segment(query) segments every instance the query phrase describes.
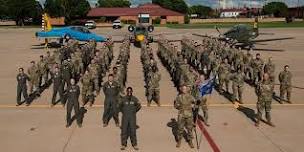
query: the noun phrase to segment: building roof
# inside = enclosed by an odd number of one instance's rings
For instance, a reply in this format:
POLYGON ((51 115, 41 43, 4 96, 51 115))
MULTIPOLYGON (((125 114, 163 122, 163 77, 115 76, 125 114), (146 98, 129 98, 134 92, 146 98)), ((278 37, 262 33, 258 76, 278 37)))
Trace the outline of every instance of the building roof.
POLYGON ((146 13, 151 15, 149 16, 184 16, 184 14, 177 12, 164 8, 160 7, 159 5, 151 4, 147 4, 143 5, 138 6, 140 7, 132 8, 92 8, 87 15, 89 17, 111 16, 136 16, 140 13, 146 13))

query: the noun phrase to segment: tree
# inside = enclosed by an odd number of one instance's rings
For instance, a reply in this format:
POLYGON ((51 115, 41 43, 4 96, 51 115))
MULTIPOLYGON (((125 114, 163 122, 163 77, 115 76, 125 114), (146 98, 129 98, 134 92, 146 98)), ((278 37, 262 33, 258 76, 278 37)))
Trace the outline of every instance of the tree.
POLYGON ((189 9, 188 13, 191 14, 197 14, 198 16, 198 17, 202 18, 206 18, 210 16, 211 16, 211 14, 213 11, 211 7, 199 5, 194 5, 193 7, 192 5, 189 9))
POLYGON ((182 13, 186 14, 188 11, 188 7, 185 1, 183 0, 152 0, 152 3, 156 4, 168 9, 176 11, 182 13))
POLYGON ((131 5, 131 4, 129 0, 98 0, 98 6, 101 7, 130 7, 131 5))
POLYGON ((25 19, 33 18, 31 19, 39 18, 39 15, 41 19, 42 8, 39 2, 38 2, 34 0, 10 0, 7 6, 8 6, 8 10, 9 16, 13 18, 16 22, 17 25, 22 26, 24 25, 25 19))
POLYGON ((8 1, 6 0, 0 0, 0 19, 3 18, 7 17, 8 15, 8 7, 7 4, 8 6, 8 1))
POLYGON ((288 7, 285 3, 281 2, 271 2, 269 3, 264 6, 263 7, 263 12, 268 15, 272 15, 276 17, 286 17, 288 14, 288 7))
POLYGON ((85 17, 87 13, 88 13, 90 9, 90 5, 88 1, 86 0, 46 0, 45 5, 45 12, 46 12, 52 17, 65 17, 65 18, 68 24, 71 20, 85 17))
POLYGON ((85 17, 91 8, 89 2, 86 0, 63 0, 65 1, 64 5, 65 11, 65 16, 68 20, 71 19, 76 19, 85 17))
POLYGON ((54 17, 60 17, 64 16, 64 8, 62 4, 62 0, 46 0, 44 4, 44 9, 46 13, 48 13, 49 16, 54 17))

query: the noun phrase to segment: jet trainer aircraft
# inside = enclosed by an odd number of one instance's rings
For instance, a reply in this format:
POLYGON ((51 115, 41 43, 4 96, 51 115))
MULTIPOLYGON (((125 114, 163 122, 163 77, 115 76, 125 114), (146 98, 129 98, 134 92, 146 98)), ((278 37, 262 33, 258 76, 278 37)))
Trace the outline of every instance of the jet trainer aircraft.
POLYGON ((107 39, 94 33, 90 32, 87 28, 79 26, 70 26, 59 28, 52 28, 52 25, 50 24, 49 17, 47 14, 44 14, 43 17, 43 30, 35 33, 36 37, 40 38, 44 38, 46 39, 45 44, 46 46, 48 43, 48 39, 59 39, 61 44, 62 42, 63 44, 63 39, 67 39, 66 40, 70 39, 74 39, 80 41, 87 41, 94 40, 97 42, 103 42, 107 41, 107 39))
MULTIPOLYGON (((282 40, 293 39, 293 37, 278 38, 268 39, 262 39, 256 40, 256 38, 260 35, 273 35, 273 33, 259 33, 258 20, 258 18, 256 18, 253 27, 250 26, 245 24, 238 24, 234 26, 223 34, 221 33, 218 27, 216 27, 217 32, 218 30, 219 36, 220 37, 215 37, 218 39, 222 41, 224 41, 228 43, 232 46, 238 46, 244 48, 254 48, 254 45, 261 42, 275 41, 282 40)), ((193 34, 193 35, 201 37, 209 37, 211 36, 198 34, 193 34)))

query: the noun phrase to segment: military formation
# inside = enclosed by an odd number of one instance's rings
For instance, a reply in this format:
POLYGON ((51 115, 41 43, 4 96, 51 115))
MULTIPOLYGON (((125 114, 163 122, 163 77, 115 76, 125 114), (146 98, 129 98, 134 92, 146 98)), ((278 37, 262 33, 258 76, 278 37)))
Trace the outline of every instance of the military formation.
MULTIPOLYGON (((244 52, 239 48, 232 47, 219 40, 211 38, 204 38, 201 43, 199 43, 184 37, 182 40, 182 55, 189 63, 193 67, 200 73, 208 77, 215 77, 217 90, 222 94, 231 94, 231 102, 243 104, 243 95, 244 85, 246 82, 250 85, 254 86, 258 97, 257 108, 258 113, 256 125, 259 126, 262 110, 265 109, 267 122, 270 126, 274 126, 271 120, 271 116, 270 112, 272 100, 275 94, 274 90, 275 80, 275 66, 272 57, 269 57, 266 63, 258 52, 254 59, 252 54, 251 56, 251 51, 244 52), (232 94, 230 92, 230 87, 232 90, 232 94)), ((290 91, 292 87, 291 84, 292 75, 288 69, 289 65, 286 65, 283 71, 279 74, 280 90, 280 104, 284 101, 291 103, 290 91), (287 100, 283 99, 285 94, 287 94, 287 100)))
MULTIPOLYGON (((93 40, 81 45, 77 41, 69 40, 67 44, 51 53, 49 51, 45 56, 41 55, 38 62, 31 61, 26 73, 23 68, 18 68, 17 81, 17 106, 23 104, 30 105, 33 99, 41 94, 45 88, 53 84, 53 94, 50 102, 51 108, 58 103, 60 103, 67 108, 66 127, 72 126, 72 118, 71 114, 73 109, 75 114, 78 126, 81 127, 83 117, 80 109, 89 103, 89 107, 93 105, 96 97, 102 90, 105 96, 104 105, 104 112, 102 117, 103 127, 107 127, 113 117, 116 126, 121 128, 121 150, 125 150, 127 146, 127 141, 130 137, 133 148, 138 151, 137 143, 136 130, 138 127, 136 121, 136 113, 141 109, 141 105, 139 101, 133 94, 133 88, 129 87, 126 89, 128 63, 130 58, 130 41, 126 38, 120 46, 118 55, 115 64, 112 64, 114 59, 113 50, 114 44, 110 37, 106 43, 102 43, 98 50, 97 45, 93 40), (119 112, 122 112, 122 119, 120 124, 119 117, 119 112), (107 82, 103 81, 108 72, 107 82), (29 86, 29 91, 27 88, 27 82, 29 86)), ((193 132, 198 114, 193 112, 201 108, 203 114, 202 118, 206 126, 209 126, 208 119, 208 100, 209 96, 200 92, 199 88, 204 85, 210 80, 214 80, 216 88, 221 95, 231 94, 231 99, 233 103, 243 104, 243 97, 244 87, 246 83, 254 87, 258 96, 257 109, 256 126, 259 126, 264 111, 267 122, 270 126, 275 126, 272 121, 271 116, 271 107, 276 79, 275 73, 276 67, 271 56, 265 63, 258 52, 253 58, 252 51, 245 52, 239 48, 232 47, 221 41, 208 37, 199 42, 184 37, 181 42, 181 50, 175 45, 162 37, 158 42, 158 49, 157 54, 160 60, 169 73, 175 86, 179 93, 174 101, 174 106, 178 111, 177 121, 178 125, 177 143, 175 147, 180 147, 182 138, 186 130, 189 146, 194 149, 193 141, 193 132)), ((151 47, 147 44, 143 44, 141 50, 141 60, 143 69, 147 101, 147 106, 151 106, 153 101, 160 107, 160 87, 161 75, 151 47)), ((280 103, 286 102, 291 103, 292 75, 287 64, 278 77, 280 84, 280 103)))
POLYGON ((161 75, 158 68, 157 63, 154 57, 152 49, 149 45, 142 45, 141 52, 141 61, 143 65, 144 78, 145 84, 147 100, 147 105, 149 108, 153 100, 159 107, 160 105, 160 92, 159 83, 161 79, 161 75))

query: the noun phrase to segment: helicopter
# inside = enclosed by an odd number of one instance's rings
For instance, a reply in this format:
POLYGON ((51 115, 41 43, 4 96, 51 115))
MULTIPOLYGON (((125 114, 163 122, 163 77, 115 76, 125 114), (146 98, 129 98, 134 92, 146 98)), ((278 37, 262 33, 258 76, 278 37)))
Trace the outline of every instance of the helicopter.
MULTIPOLYGON (((273 35, 273 33, 260 33, 259 31, 258 22, 258 18, 255 18, 254 24, 252 28, 251 26, 244 24, 239 24, 235 25, 230 29, 224 33, 221 33, 221 32, 218 27, 215 27, 218 33, 219 33, 219 37, 216 37, 216 39, 223 41, 224 41, 230 45, 231 46, 235 46, 243 48, 253 49, 255 48, 255 44, 262 42, 276 41, 283 40, 294 39, 294 37, 277 38, 269 39, 262 39, 256 40, 256 38, 260 35, 273 35)), ((211 37, 207 35, 196 34, 191 34, 193 35, 201 37, 211 37)))

